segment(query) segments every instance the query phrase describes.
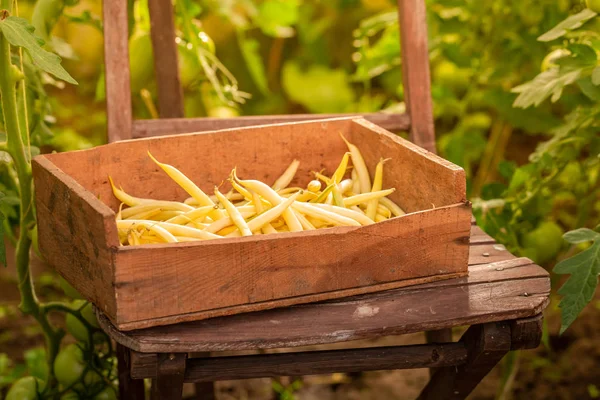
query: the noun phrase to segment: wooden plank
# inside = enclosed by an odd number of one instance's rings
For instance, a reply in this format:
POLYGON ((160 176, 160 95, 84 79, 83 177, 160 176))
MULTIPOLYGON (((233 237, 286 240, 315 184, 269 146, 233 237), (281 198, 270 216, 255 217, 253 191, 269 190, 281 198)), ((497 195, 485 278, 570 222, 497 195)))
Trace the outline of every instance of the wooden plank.
POLYGON ((184 378, 185 378, 187 354, 183 353, 176 354, 171 353, 169 354, 159 354, 157 362, 157 376, 152 382, 152 397, 160 400, 179 400, 182 398, 184 378))
POLYGON ((461 400, 466 398, 479 383, 504 356, 510 350, 511 342, 510 325, 506 322, 500 322, 471 326, 460 340, 466 345, 469 353, 467 363, 458 367, 446 367, 438 370, 419 396, 417 400, 461 400))
POLYGON ((468 250, 466 240, 470 227, 468 206, 443 207, 364 227, 332 229, 328 232, 313 231, 246 239, 223 239, 212 241, 157 245, 145 247, 122 247, 117 250, 115 284, 120 307, 116 322, 121 330, 137 329, 156 324, 166 324, 271 308, 377 291, 435 280, 450 274, 465 275, 468 250), (318 253, 318 257, 306 257, 312 252, 318 253), (266 254, 273 261, 265 263, 266 254), (193 273, 201 269, 203 274, 193 273), (231 254, 240 255, 232 259, 231 254))
POLYGON ((471 230, 470 239, 470 243, 471 245, 478 244, 493 244, 497 242, 490 236, 482 230, 482 229, 475 225, 473 225, 471 230))
MULTIPOLYGON (((442 329, 440 330, 433 330, 425 332, 426 342, 431 344, 432 343, 447 343, 452 342, 452 329, 442 329)), ((430 367, 429 369, 430 377, 434 374, 438 367, 430 367)))
MULTIPOLYGON (((467 350, 463 343, 450 343, 442 345, 418 345, 318 351, 219 357, 201 358, 188 358, 185 378, 185 382, 198 382, 284 376, 299 376, 311 374, 322 374, 338 372, 350 372, 452 366, 460 365, 467 360, 467 350)), ((149 358, 141 358, 150 365, 141 365, 138 361, 139 370, 133 368, 132 372, 136 378, 153 378, 155 375, 143 375, 152 371, 151 365, 156 363, 149 358)))
POLYGON ((175 30, 173 18, 173 6, 171 0, 149 0, 148 5, 150 17, 152 48, 153 47, 155 73, 158 96, 158 110, 161 118, 180 118, 184 116, 183 93, 182 87, 180 81, 178 67, 178 54, 175 41, 175 30))
POLYGON ((476 244, 470 246, 469 261, 469 265, 485 264, 502 261, 515 258, 503 245, 497 244, 476 244))
MULTIPOLYGON (((137 400, 145 400, 144 384, 143 380, 138 380, 132 379, 129 358, 129 350, 123 346, 117 343, 116 347, 116 351, 118 366, 119 396, 120 399, 137 400)), ((154 364, 156 365, 156 360, 154 360, 154 364)))
POLYGON ((105 65, 105 77, 108 141, 112 142, 132 138, 132 125, 133 119, 132 115, 129 56, 128 39, 128 19, 126 1, 113 0, 103 2, 104 55, 105 65))
POLYGON ((190 351, 215 351, 289 347, 339 342, 357 339, 364 339, 488 322, 523 318, 539 314, 547 305, 550 288, 548 274, 543 268, 530 264, 525 264, 526 258, 496 264, 492 267, 478 266, 467 279, 441 281, 437 284, 395 290, 326 302, 260 312, 130 332, 117 332, 104 316, 99 316, 102 327, 116 340, 137 351, 145 352, 190 351))
POLYGON ((46 261, 73 285, 83 296, 92 301, 106 313, 116 313, 116 302, 113 285, 114 279, 114 249, 119 246, 113 211, 101 202, 43 156, 33 159, 33 175, 36 191, 36 206, 38 226, 39 247, 46 261))
POLYGON ((401 189, 389 196, 407 212, 430 209, 467 201, 466 194, 466 179, 464 170, 460 167, 366 120, 355 120, 352 125, 349 139, 359 147, 372 176, 374 172, 374 167, 383 155, 391 159, 386 163, 383 183, 384 187, 396 187, 401 189), (410 196, 405 195, 410 191, 410 196))
POLYGON ((425 0, 398 0, 402 61, 403 81, 406 107, 411 119, 411 140, 416 144, 432 152, 436 151, 432 100, 431 96, 428 39, 425 0))
POLYGON ((156 120, 136 120, 133 124, 133 133, 134 137, 139 138, 195 132, 199 132, 223 129, 237 128, 258 125, 262 125, 286 122, 293 122, 324 119, 344 117, 358 117, 363 116, 368 120, 386 129, 393 131, 404 131, 409 129, 410 125, 410 120, 407 114, 390 114, 378 112, 380 113, 352 114, 302 114, 280 115, 254 116, 245 116, 225 119, 223 118, 175 118, 156 120))
POLYGON ((539 314, 530 318, 526 318, 517 320, 511 322, 511 350, 530 349, 538 347, 542 338, 543 314, 539 314))

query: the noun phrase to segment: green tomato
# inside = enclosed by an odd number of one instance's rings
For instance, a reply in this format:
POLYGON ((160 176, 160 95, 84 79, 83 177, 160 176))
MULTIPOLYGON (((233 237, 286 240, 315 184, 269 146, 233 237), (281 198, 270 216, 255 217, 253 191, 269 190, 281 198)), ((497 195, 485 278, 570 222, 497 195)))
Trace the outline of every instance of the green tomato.
POLYGON ((106 388, 99 393, 94 397, 94 400, 117 400, 118 396, 117 397, 116 391, 113 387, 107 386, 106 388))
POLYGON ((131 91, 137 94, 150 83, 154 76, 154 67, 152 43, 149 32, 139 32, 133 34, 129 41, 129 55, 131 83, 131 91))
POLYGON ((34 400, 39 398, 38 394, 43 388, 43 382, 40 380, 31 376, 26 376, 28 377, 21 378, 15 382, 13 384, 7 394, 5 400, 34 400))
POLYGON ((469 69, 460 68, 455 64, 449 61, 445 60, 437 65, 434 70, 434 74, 435 82, 458 92, 462 92, 469 86, 471 78, 469 69))
POLYGON ((80 400, 80 398, 78 394, 74 392, 67 392, 60 397, 60 400, 80 400))
POLYGON ((75 344, 70 344, 60 351, 55 360, 54 365, 54 371, 58 382, 67 387, 70 386, 79 380, 86 367, 83 353, 80 347, 75 344))
POLYGON ((557 67, 556 61, 561 58, 565 57, 571 54, 569 50, 563 49, 558 49, 549 53, 543 60, 541 66, 541 71, 543 72, 554 67, 557 67))
POLYGON ((586 0, 586 4, 589 9, 597 13, 600 13, 600 0, 586 0))
POLYGON ((74 299, 83 299, 83 296, 74 288, 62 277, 60 277, 59 282, 59 284, 65 295, 74 299))
POLYGON ((190 87, 205 75, 204 74, 197 57, 196 53, 192 47, 182 42, 177 45, 178 57, 178 67, 181 86, 185 89, 190 87))
POLYGON ((561 227, 554 222, 550 221, 546 221, 541 223, 537 228, 523 236, 523 240, 524 254, 539 264, 544 264, 554 259, 560 250, 563 244, 563 239, 562 237, 564 233, 561 227))

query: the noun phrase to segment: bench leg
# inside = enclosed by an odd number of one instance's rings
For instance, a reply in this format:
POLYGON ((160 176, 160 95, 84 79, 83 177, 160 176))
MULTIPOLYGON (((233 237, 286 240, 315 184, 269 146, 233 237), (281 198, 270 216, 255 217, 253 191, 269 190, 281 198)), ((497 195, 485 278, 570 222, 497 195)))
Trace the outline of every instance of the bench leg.
POLYGON ((135 380, 131 378, 129 358, 129 349, 117 343, 116 350, 118 366, 119 388, 119 399, 140 400, 144 400, 145 396, 144 387, 144 381, 140 379, 135 380))
MULTIPOLYGON (((426 331, 425 334, 426 338, 426 342, 432 344, 440 344, 445 343, 452 342, 452 329, 440 329, 442 330, 426 331)), ((438 368, 430 368, 429 370, 430 376, 433 376, 437 369, 438 368)))
POLYGON ((200 382, 195 384, 195 394, 197 400, 215 400, 214 386, 213 382, 200 382))
POLYGON ((511 348, 511 327, 509 322, 500 322, 471 326, 460 340, 467 346, 469 354, 466 364, 456 367, 446 367, 438 369, 418 398, 420 400, 445 400, 450 399, 454 400, 465 399, 479 383, 504 356, 511 348))
POLYGON ((182 396, 187 354, 183 353, 172 353, 170 354, 158 354, 157 373, 157 377, 152 382, 152 399, 161 400, 181 400, 182 396))

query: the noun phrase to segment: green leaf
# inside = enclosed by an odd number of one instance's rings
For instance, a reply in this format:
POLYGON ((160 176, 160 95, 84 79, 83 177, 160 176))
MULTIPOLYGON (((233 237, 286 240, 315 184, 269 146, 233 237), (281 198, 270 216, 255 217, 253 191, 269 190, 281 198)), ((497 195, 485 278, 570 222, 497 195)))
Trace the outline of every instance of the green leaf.
POLYGON ((242 55, 252 78, 252 79, 262 93, 266 95, 269 91, 263 60, 260 54, 260 45, 258 40, 244 37, 241 31, 238 35, 238 41, 242 55))
POLYGON ((590 229, 586 228, 581 228, 565 233, 563 237, 566 241, 572 244, 576 244, 600 239, 600 234, 590 229))
POLYGON ((284 90, 291 100, 302 105, 309 111, 315 113, 332 113, 347 112, 351 107, 355 97, 346 72, 342 69, 330 69, 326 67, 317 65, 312 66, 304 72, 296 62, 290 61, 284 65, 282 72, 282 82, 284 90))
POLYGON ((544 42, 551 41, 559 38, 563 36, 568 33, 568 31, 576 29, 582 26, 584 23, 593 18, 598 14, 593 11, 587 8, 577 14, 570 16, 563 21, 557 25, 552 29, 539 37, 538 40, 544 42))
POLYGON ((19 17, 10 16, 0 22, 0 29, 8 41, 11 45, 24 48, 30 56, 33 62, 37 67, 46 72, 53 75, 58 78, 72 84, 77 85, 77 83, 61 65, 61 58, 56 54, 49 52, 42 48, 37 37, 32 32, 33 27, 29 24, 27 20, 19 17))
POLYGON ((266 0, 260 4, 257 17, 255 21, 266 35, 274 37, 280 37, 284 38, 293 36, 295 32, 291 26, 298 21, 299 15, 298 9, 300 4, 298 0, 266 0))
POLYGON ((584 95, 588 97, 591 100, 595 102, 600 103, 600 87, 593 84, 590 76, 577 80, 577 84, 584 95))
POLYGON ((4 222, 5 218, 4 214, 0 213, 0 265, 7 267, 6 255, 6 251, 4 237, 4 222))
POLYGON ((514 107, 525 108, 532 106, 538 106, 550 96, 552 102, 556 102, 561 97, 564 87, 576 82, 582 76, 582 69, 567 70, 565 71, 561 68, 553 68, 539 74, 531 81, 513 88, 511 92, 519 93, 513 104, 514 107))
POLYGON ((46 352, 44 348, 39 347, 37 348, 30 349, 24 352, 24 357, 27 368, 30 375, 35 377, 44 381, 47 380, 48 374, 48 365, 46 359, 46 352))
POLYGON ((600 65, 593 70, 591 77, 592 81, 592 83, 595 85, 600 85, 600 65))
MULTIPOLYGON (((560 295, 564 296, 559 305, 562 310, 560 334, 562 334, 574 321, 578 315, 594 296, 598 282, 598 276, 600 273, 600 241, 597 236, 592 246, 578 254, 557 264, 553 271, 558 274, 568 274, 572 275, 558 291, 560 295)), ((577 233, 575 240, 579 240, 580 234, 577 233)))

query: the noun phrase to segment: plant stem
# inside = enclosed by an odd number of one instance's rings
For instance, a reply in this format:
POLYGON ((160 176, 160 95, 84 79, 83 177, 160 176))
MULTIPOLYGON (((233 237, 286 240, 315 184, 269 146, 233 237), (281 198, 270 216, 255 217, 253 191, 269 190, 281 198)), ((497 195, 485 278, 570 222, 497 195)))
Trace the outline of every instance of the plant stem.
MULTIPOLYGON (((31 240, 28 232, 35 226, 35 219, 33 211, 33 199, 31 167, 26 155, 26 149, 23 140, 23 134, 28 136, 29 132, 22 132, 26 127, 20 125, 19 121, 16 90, 17 84, 11 59, 10 45, 4 36, 0 34, 0 86, 0 95, 7 139, 7 151, 12 157, 17 174, 20 198, 20 229, 16 247, 15 260, 18 277, 18 286, 21 298, 20 308, 23 313, 33 316, 39 323, 44 333, 47 347, 49 374, 47 386, 51 390, 56 384, 53 371, 53 365, 64 331, 51 327, 46 314, 40 305, 35 293, 32 278, 30 272, 30 258, 31 240)), ((2 7, 8 6, 11 0, 2 0, 2 7)))

